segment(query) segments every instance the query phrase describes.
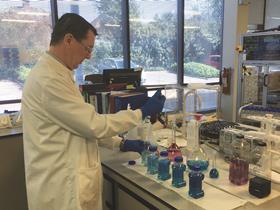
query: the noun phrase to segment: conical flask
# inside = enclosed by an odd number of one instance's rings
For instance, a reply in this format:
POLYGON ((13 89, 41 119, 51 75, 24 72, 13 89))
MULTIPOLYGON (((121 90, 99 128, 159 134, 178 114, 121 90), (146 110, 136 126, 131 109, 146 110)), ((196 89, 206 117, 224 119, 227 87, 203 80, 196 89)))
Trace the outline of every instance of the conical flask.
POLYGON ((197 167, 199 166, 202 171, 207 169, 209 164, 208 157, 204 150, 200 147, 199 138, 199 127, 200 125, 199 120, 193 119, 191 120, 190 120, 187 126, 187 138, 188 146, 187 165, 190 170, 194 170, 195 165, 197 167))
POLYGON ((171 142, 167 150, 168 152, 168 158, 170 161, 174 161, 175 157, 178 156, 182 156, 181 151, 179 147, 176 143, 176 122, 174 119, 172 122, 172 135, 171 142))

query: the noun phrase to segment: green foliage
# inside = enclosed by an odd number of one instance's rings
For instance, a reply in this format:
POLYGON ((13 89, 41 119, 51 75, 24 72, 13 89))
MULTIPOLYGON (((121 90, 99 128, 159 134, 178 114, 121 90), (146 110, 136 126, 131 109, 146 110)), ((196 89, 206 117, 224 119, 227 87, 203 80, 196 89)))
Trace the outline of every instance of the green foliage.
POLYGON ((184 74, 185 76, 189 76, 203 78, 214 78, 219 76, 219 70, 211 66, 199 63, 194 62, 184 63, 184 74))
POLYGON ((174 63, 176 56, 176 32, 175 28, 176 24, 176 16, 171 13, 166 13, 161 16, 155 16, 155 21, 148 23, 131 23, 131 52, 132 52, 131 56, 134 61, 138 64, 146 68, 149 68, 149 66, 158 67, 162 67, 168 70, 170 63, 174 63))
POLYGON ((26 79, 31 70, 32 69, 25 66, 21 65, 23 66, 20 66, 18 72, 17 70, 18 76, 18 78, 20 82, 24 82, 26 79))

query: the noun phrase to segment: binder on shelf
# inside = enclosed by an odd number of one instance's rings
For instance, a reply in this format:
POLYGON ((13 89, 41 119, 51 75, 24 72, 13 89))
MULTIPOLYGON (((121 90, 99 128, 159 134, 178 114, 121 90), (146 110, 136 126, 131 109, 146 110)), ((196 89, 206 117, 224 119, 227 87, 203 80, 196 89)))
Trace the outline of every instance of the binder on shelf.
POLYGON ((112 113, 118 112, 118 111, 127 109, 128 104, 130 104, 131 109, 135 109, 139 108, 144 105, 148 97, 146 91, 141 92, 141 90, 137 92, 138 91, 132 90, 126 90, 126 84, 124 83, 119 84, 111 84, 107 85, 103 84, 85 84, 79 85, 79 88, 83 96, 84 96, 85 102, 92 104, 97 112, 101 114, 112 113))

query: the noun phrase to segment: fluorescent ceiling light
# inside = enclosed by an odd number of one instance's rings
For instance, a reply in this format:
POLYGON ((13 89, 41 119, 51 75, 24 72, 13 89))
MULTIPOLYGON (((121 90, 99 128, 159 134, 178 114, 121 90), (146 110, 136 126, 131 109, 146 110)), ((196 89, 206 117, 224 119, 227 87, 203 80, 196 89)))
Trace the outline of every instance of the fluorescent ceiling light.
POLYGON ((29 20, 17 19, 1 19, 2 22, 10 22, 25 23, 35 23, 38 21, 33 20, 29 20))
POLYGON ((39 12, 19 12, 17 14, 21 15, 25 15, 40 16, 49 16, 49 13, 39 12))
POLYGON ((105 24, 106 27, 120 27, 120 25, 118 24, 105 24))
POLYGON ((201 27, 195 26, 184 26, 184 29, 199 29, 201 27))

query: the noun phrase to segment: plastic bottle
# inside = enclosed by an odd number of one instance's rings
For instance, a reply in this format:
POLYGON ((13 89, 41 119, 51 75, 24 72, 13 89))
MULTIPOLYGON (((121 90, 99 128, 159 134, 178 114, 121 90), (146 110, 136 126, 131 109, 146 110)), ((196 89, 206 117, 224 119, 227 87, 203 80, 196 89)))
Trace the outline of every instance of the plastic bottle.
POLYGON ((175 187, 179 188, 185 186, 186 186, 186 181, 184 179, 184 173, 186 169, 186 165, 182 163, 183 161, 183 160, 182 156, 177 156, 176 158, 175 156, 174 162, 172 166, 172 185, 175 187))
POLYGON ((148 166, 147 170, 148 174, 154 174, 158 173, 158 161, 159 157, 158 159, 157 146, 155 145, 150 145, 149 148, 150 153, 147 157, 147 168, 148 166))
POLYGON ((161 151, 160 154, 160 156, 158 164, 158 179, 162 180, 165 181, 163 180, 167 180, 171 177, 170 170, 170 160, 168 158, 168 152, 166 151, 161 151))
POLYGON ((195 165, 192 167, 192 171, 189 174, 189 190, 188 194, 192 197, 196 199, 204 196, 204 191, 202 189, 202 180, 204 179, 204 175, 200 170, 201 166, 199 165, 195 165))

